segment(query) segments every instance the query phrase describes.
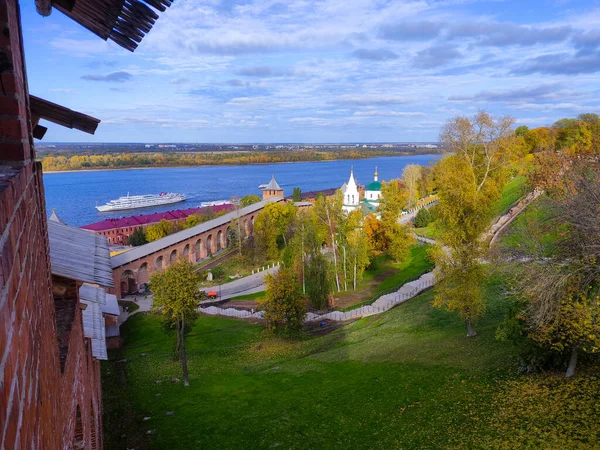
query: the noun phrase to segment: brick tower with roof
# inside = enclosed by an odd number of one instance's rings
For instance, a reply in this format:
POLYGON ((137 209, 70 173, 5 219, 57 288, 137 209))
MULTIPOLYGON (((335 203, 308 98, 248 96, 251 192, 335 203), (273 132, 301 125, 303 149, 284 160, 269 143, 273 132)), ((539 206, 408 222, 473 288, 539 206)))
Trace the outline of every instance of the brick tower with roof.
POLYGON ((274 173, 271 180, 268 185, 262 188, 262 193, 263 201, 274 197, 284 198, 284 191, 275 180, 274 173))

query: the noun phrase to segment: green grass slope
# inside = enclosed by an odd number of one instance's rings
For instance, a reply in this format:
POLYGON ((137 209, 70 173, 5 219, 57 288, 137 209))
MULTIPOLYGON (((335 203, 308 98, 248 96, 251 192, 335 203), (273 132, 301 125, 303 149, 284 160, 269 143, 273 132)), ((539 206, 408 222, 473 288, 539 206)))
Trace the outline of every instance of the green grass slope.
POLYGON ((162 332, 159 316, 135 315, 122 327, 127 346, 111 354, 112 360, 103 366, 106 448, 266 448, 437 448, 476 442, 477 437, 470 432, 474 413, 480 421, 489 416, 491 395, 496 389, 494 380, 508 376, 515 350, 494 340, 495 327, 505 308, 495 288, 491 285, 489 292, 493 301, 486 317, 479 325, 477 339, 465 339, 464 326, 455 316, 431 307, 432 292, 427 293, 383 315, 363 319, 324 336, 306 338, 298 342, 288 342, 264 336, 261 326, 224 318, 201 317, 187 341, 191 387, 169 381, 174 377, 181 378, 181 365, 170 360, 174 337, 162 332))

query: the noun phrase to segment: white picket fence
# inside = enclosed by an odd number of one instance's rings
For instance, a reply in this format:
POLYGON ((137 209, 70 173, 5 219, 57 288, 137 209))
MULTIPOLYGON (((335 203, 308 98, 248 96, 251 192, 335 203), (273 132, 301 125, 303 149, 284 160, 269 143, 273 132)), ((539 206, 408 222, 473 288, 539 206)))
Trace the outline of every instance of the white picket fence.
MULTIPOLYGON (((365 317, 385 312, 415 296, 424 290, 434 285, 435 281, 435 277, 432 272, 428 272, 416 280, 405 284, 398 291, 382 296, 372 304, 344 312, 340 311, 334 311, 320 315, 312 313, 308 313, 305 318, 305 321, 310 322, 326 320, 343 321, 365 317)), ((199 309, 204 314, 225 316, 248 319, 251 318, 261 319, 265 316, 263 311, 251 311, 232 308, 221 308, 214 306, 199 309)))

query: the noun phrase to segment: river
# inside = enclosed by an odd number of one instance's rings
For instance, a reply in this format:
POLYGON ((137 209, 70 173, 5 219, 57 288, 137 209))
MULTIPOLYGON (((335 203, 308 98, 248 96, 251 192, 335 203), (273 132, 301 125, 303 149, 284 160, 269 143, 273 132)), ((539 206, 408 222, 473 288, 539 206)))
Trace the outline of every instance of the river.
POLYGON ((441 155, 417 155, 413 156, 381 157, 367 159, 236 166, 204 166, 181 168, 163 168, 55 173, 44 174, 44 182, 47 211, 49 215, 54 208, 60 218, 70 225, 79 226, 108 218, 195 207, 204 201, 225 200, 235 196, 254 194, 260 195, 259 185, 270 181, 272 173, 286 195, 291 195, 294 187, 298 187, 304 192, 339 187, 348 180, 350 168, 354 167, 355 176, 358 182, 365 185, 372 181, 376 165, 379 169, 379 180, 388 180, 401 177, 403 168, 409 164, 427 165, 441 157, 441 155), (95 204, 103 204, 124 195, 156 194, 160 192, 174 192, 186 194, 186 202, 155 207, 106 213, 100 213, 95 208, 95 204))

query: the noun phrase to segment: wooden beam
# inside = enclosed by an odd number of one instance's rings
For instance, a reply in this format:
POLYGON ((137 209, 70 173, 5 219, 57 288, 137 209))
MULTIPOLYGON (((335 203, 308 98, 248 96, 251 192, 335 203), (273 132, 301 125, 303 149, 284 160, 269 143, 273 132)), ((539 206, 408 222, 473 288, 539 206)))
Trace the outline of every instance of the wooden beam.
POLYGON ((38 13, 43 16, 46 17, 50 16, 52 9, 52 4, 51 0, 35 0, 36 8, 38 13))
POLYGON ((34 138, 40 140, 44 137, 47 131, 47 127, 42 126, 40 125, 36 125, 33 129, 32 133, 34 138))
POLYGON ((30 95, 30 107, 33 116, 73 129, 77 129, 90 134, 94 134, 101 120, 95 118, 37 97, 30 95))

